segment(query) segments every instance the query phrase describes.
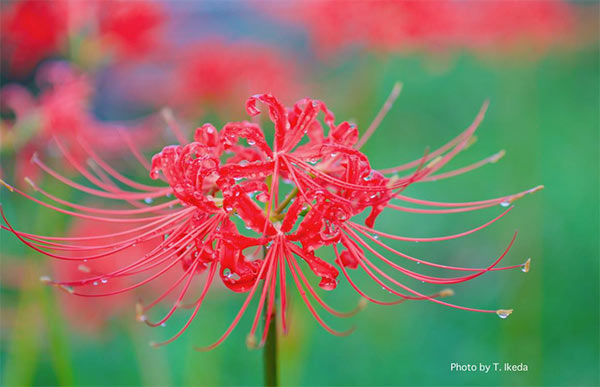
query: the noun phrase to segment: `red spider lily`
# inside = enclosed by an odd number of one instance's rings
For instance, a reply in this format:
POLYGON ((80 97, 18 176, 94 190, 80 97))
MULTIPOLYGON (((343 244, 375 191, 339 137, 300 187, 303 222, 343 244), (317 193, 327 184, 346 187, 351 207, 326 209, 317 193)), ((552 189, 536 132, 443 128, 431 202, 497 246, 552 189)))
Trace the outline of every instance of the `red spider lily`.
POLYGON ((185 49, 177 60, 178 66, 174 77, 175 81, 172 85, 172 96, 169 102, 185 110, 197 112, 199 106, 211 105, 216 108, 222 110, 223 104, 242 100, 247 96, 266 89, 271 90, 281 96, 297 95, 298 85, 293 79, 297 79, 298 70, 295 64, 285 59, 282 53, 269 47, 249 42, 227 43, 217 40, 196 43, 185 49))
POLYGON ((66 62, 49 62, 39 68, 36 74, 37 82, 42 91, 36 98, 22 85, 10 84, 0 89, 0 94, 3 110, 10 111, 14 114, 14 119, 3 120, 0 129, 3 149, 14 149, 17 153, 16 175, 34 178, 38 168, 33 168, 29 160, 38 153, 44 154, 57 137, 56 144, 65 157, 67 161, 79 163, 86 159, 94 160, 95 156, 86 143, 93 142, 107 151, 112 152, 125 149, 123 145, 123 135, 128 142, 135 140, 142 144, 148 145, 152 140, 152 134, 138 127, 128 129, 123 125, 99 121, 92 115, 89 105, 92 95, 92 87, 88 78, 66 62), (119 134, 126 130, 129 134, 119 134))
POLYGON ((166 15, 160 3, 151 1, 120 2, 106 1, 87 1, 83 2, 70 0, 56 1, 22 0, 9 5, 3 5, 1 16, 2 56, 12 73, 20 76, 27 73, 40 61, 51 56, 68 55, 66 51, 70 37, 77 36, 89 44, 96 45, 95 50, 101 49, 103 57, 110 53, 121 61, 137 59, 162 50, 162 31, 166 21, 166 15))
POLYGON ((12 72, 21 74, 25 73, 35 66, 40 60, 61 50, 61 46, 66 43, 65 39, 67 34, 68 21, 67 6, 66 2, 51 2, 30 0, 17 2, 11 7, 3 5, 1 15, 1 29, 2 57, 8 65, 12 72))
POLYGON ((268 7, 278 15, 306 26, 319 51, 325 53, 357 44, 379 51, 390 52, 399 52, 416 50, 439 51, 456 48, 463 48, 490 53, 498 50, 505 51, 520 47, 524 44, 542 51, 564 40, 573 27, 574 12, 571 5, 562 1, 483 1, 479 2, 447 0, 437 1, 328 1, 299 0, 277 7, 268 7))
POLYGON ((106 48, 121 59, 136 58, 142 57, 153 53, 157 53, 163 44, 162 40, 163 30, 167 20, 165 11, 160 3, 152 1, 137 1, 133 2, 98 2, 98 22, 99 36, 106 48))
MULTIPOLYGON (((355 311, 344 313, 333 309, 321 298, 302 268, 305 262, 324 290, 336 289, 341 271, 348 282, 365 300, 384 305, 396 304, 409 300, 426 300, 463 310, 497 314, 504 319, 511 313, 510 309, 487 310, 455 305, 439 299, 454 294, 448 289, 427 295, 405 284, 406 278, 443 286, 465 282, 491 271, 514 269, 529 270, 529 263, 498 267, 515 241, 516 234, 502 253, 486 267, 478 268, 449 266, 427 261, 394 249, 377 238, 425 242, 457 239, 487 227, 503 217, 511 210, 513 201, 541 187, 511 195, 476 202, 444 203, 415 199, 402 194, 403 190, 417 182, 450 177, 498 160, 500 153, 469 166, 443 173, 438 171, 469 144, 487 108, 487 102, 470 126, 449 143, 415 161, 385 170, 372 170, 367 157, 358 149, 368 140, 400 91, 399 84, 361 139, 357 128, 347 122, 336 124, 334 115, 322 101, 305 98, 288 109, 269 93, 248 98, 246 109, 251 116, 259 114, 258 101, 266 105, 275 128, 273 145, 268 145, 260 125, 245 121, 228 123, 219 131, 208 123, 196 130, 193 142, 187 143, 178 128, 173 128, 182 144, 166 147, 153 157, 149 172, 154 180, 163 180, 166 185, 148 186, 129 180, 105 164, 100 164, 106 176, 117 180, 128 187, 124 188, 95 179, 87 170, 85 177, 97 187, 81 185, 59 174, 40 161, 35 161, 43 170, 68 185, 91 195, 130 203, 134 208, 127 210, 106 209, 84 206, 63 200, 35 186, 38 193, 57 204, 39 199, 6 184, 11 190, 62 213, 86 219, 131 225, 126 231, 74 239, 35 235, 15 230, 3 214, 7 229, 30 247, 50 257, 77 261, 102 259, 146 241, 158 242, 151 251, 109 272, 71 280, 47 281, 73 294, 88 297, 107 296, 134 289, 173 271, 179 276, 158 298, 147 304, 138 304, 138 318, 153 326, 166 322, 179 308, 192 308, 191 315, 179 332, 159 346, 173 341, 187 329, 198 312, 217 273, 228 289, 248 294, 234 320, 221 337, 203 350, 214 348, 224 341, 236 326, 257 294, 259 301, 247 342, 254 347, 261 314, 266 308, 266 328, 278 309, 283 331, 287 331, 286 311, 288 296, 288 282, 293 282, 310 312, 325 329, 336 335, 349 334, 332 329, 323 319, 315 307, 315 302, 333 316, 348 317, 364 306, 364 300, 355 311), (499 215, 484 224, 457 234, 430 238, 402 237, 373 229, 375 220, 384 209, 431 214, 473 211, 493 206, 507 207, 499 215), (367 294, 350 273, 359 268, 382 288, 391 300, 379 299, 367 294), (405 259, 435 268, 464 273, 447 277, 432 276, 405 268, 397 259, 405 259), (88 285, 96 281, 119 279, 134 276, 133 284, 120 289, 89 291, 88 285), (177 298, 164 317, 151 322, 146 315, 173 291, 177 298), (186 300, 191 284, 205 271, 207 275, 202 291, 190 301, 186 300), (321 247, 333 247, 335 258, 331 263, 323 257, 321 247), (370 208, 364 226, 352 220, 370 208), (397 200, 426 207, 404 207, 391 203, 397 200), (285 191, 281 181, 294 185, 280 201, 285 191), (379 252, 374 246, 385 248, 390 257, 379 252), (408 170, 405 176, 385 176, 408 170), (109 243, 100 241, 108 237, 117 239, 109 243), (82 242, 98 242, 92 248, 82 242), (317 117, 322 113, 325 128, 317 117), (77 252, 77 258, 63 252, 77 252)), ((265 342, 268 330, 264 328, 261 343, 265 342)))

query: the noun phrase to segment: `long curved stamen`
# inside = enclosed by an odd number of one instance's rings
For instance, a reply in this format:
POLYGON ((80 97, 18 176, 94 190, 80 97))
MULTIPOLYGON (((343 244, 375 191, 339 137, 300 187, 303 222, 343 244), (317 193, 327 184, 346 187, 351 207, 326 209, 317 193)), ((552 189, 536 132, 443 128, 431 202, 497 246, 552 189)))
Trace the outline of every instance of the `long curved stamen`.
MULTIPOLYGON (((420 297, 424 297, 429 300, 436 303, 447 306, 459 309, 470 311, 486 313, 498 313, 498 310, 489 310, 470 308, 457 305, 441 301, 427 296, 414 290, 407 286, 400 283, 389 276, 379 269, 368 260, 363 257, 363 259, 381 275, 389 281, 398 286, 409 292, 414 294, 420 297)), ((507 248, 502 255, 498 258, 494 264, 495 265, 501 261, 508 252, 512 246, 516 237, 516 233, 515 233, 511 242, 507 248)), ((359 259, 359 263, 364 270, 366 267, 364 263, 359 259)), ((372 276, 380 285, 385 286, 385 285, 373 276, 372 276)), ((484 273, 478 274, 480 275, 484 273)))
POLYGON ((222 336, 218 340, 212 344, 208 346, 204 347, 195 347, 196 350, 202 351, 206 351, 214 348, 220 345, 230 334, 237 325, 247 308, 257 289, 264 271, 273 255, 273 248, 271 248, 266 256, 259 272, 256 280, 249 292, 244 303, 236 316, 233 321, 222 336))
POLYGON ((516 200, 519 199, 528 194, 532 194, 543 189, 544 185, 539 185, 532 188, 515 194, 497 198, 478 201, 456 203, 440 202, 417 199, 401 195, 396 195, 395 197, 400 200, 416 204, 435 207, 460 207, 493 204, 499 204, 503 206, 508 206, 516 200))
MULTIPOLYGON (((500 260, 496 261, 487 268, 481 269, 470 275, 459 277, 449 278, 435 277, 423 275, 407 269, 394 263, 380 254, 353 233, 352 233, 359 243, 378 258, 391 267, 410 277, 427 283, 438 284, 452 284, 464 282, 477 277, 489 271, 493 270, 500 260)), ((514 242, 516 236, 516 232, 510 243, 508 248, 502 256, 503 257, 508 251, 514 242)), ((363 255, 363 260, 369 261, 363 255)), ((522 265, 521 265, 512 268, 522 267, 522 265)))
POLYGON ((296 261, 292 259, 291 261, 299 276, 302 282, 316 301, 328 312, 336 317, 345 318, 351 317, 355 315, 364 309, 364 304, 360 303, 352 310, 348 312, 342 312, 338 311, 331 307, 322 300, 308 281, 306 277, 303 273, 296 261))
POLYGON ((123 191, 120 193, 115 193, 97 190, 89 187, 84 186, 69 179, 61 175, 46 165, 35 155, 34 156, 31 161, 40 167, 45 172, 56 179, 69 186, 80 191, 93 195, 105 198, 123 200, 141 200, 158 198, 172 193, 172 188, 164 188, 154 192, 144 193, 128 191, 123 191))
POLYGON ((150 346, 157 347, 162 346, 171 343, 179 337, 185 332, 192 322, 197 314, 208 291, 212 283, 217 266, 217 263, 212 263, 209 270, 209 274, 204 287, 202 293, 200 297, 196 303, 194 310, 184 326, 180 330, 179 332, 169 339, 165 341, 157 343, 152 342, 150 346))
POLYGON ((168 127, 172 132, 175 136, 178 142, 182 145, 189 143, 186 137, 183 133, 171 109, 166 107, 161 110, 161 114, 166 123, 168 127))
POLYGON ((298 290, 305 304, 310 312, 320 325, 330 333, 339 336, 346 336, 352 333, 355 328, 353 327, 346 331, 339 331, 335 330, 327 325, 318 314, 308 299, 305 291, 297 275, 291 262, 293 259, 292 253, 285 247, 284 247, 286 259, 291 273, 298 290))
POLYGON ((401 82, 396 82, 390 94, 380 110, 370 125, 359 140, 354 147, 356 149, 360 149, 368 140, 378 127, 387 114, 391 109, 395 101, 400 94, 403 86, 401 82))
MULTIPOLYGON (((476 117, 475 121, 461 133, 456 137, 446 144, 434 151, 429 154, 426 161, 432 160, 442 154, 456 145, 464 141, 468 137, 470 137, 470 133, 472 132, 473 124, 478 121, 481 122, 485 113, 485 110, 487 110, 487 100, 486 102, 476 117)), ((386 174, 394 173, 412 168, 419 164, 420 160, 414 160, 414 161, 398 166, 390 168, 383 169, 379 169, 379 172, 386 174)))
POLYGON ((505 151, 501 150, 493 155, 486 158, 470 165, 451 171, 435 175, 431 175, 424 178, 420 181, 436 181, 464 174, 479 168, 485 165, 498 162, 500 158, 504 157, 505 151))
POLYGON ((147 319, 143 320, 146 324, 152 327, 156 327, 161 325, 168 321, 173 314, 176 310, 178 305, 183 299, 187 292, 195 273, 194 273, 199 261, 197 260, 191 264, 189 268, 184 272, 188 277, 185 283, 183 288, 178 297, 169 311, 164 317, 154 324, 147 319))
POLYGON ((55 196, 47 192, 38 186, 32 181, 30 179, 26 178, 27 183, 31 185, 36 192, 40 192, 44 196, 58 203, 75 209, 92 213, 96 213, 110 215, 119 215, 128 216, 146 213, 171 208, 181 203, 178 199, 176 199, 157 205, 126 210, 106 209, 95 208, 74 203, 65 200, 55 196))
POLYGON ((342 261, 338 250, 337 245, 333 245, 334 250, 336 257, 336 262, 342 271, 352 288, 364 298, 373 303, 380 305, 396 305, 401 303, 406 300, 403 298, 399 300, 389 302, 377 300, 369 296, 360 289, 351 278, 348 273, 342 261))
POLYGON ((136 159, 148 172, 151 170, 151 166, 147 159, 143 156, 141 151, 139 149, 134 143, 129 133, 119 127, 118 131, 124 140, 128 148, 129 148, 136 159))
MULTIPOLYGON (((83 139, 79 139, 79 142, 83 150, 90 156, 92 160, 112 177, 124 184, 134 189, 145 191, 155 191, 166 187, 150 186, 138 183, 123 176, 111 167, 100 158, 83 139)), ((75 159, 58 138, 55 135, 53 138, 59 149, 68 162, 81 174, 94 184, 103 189, 110 192, 122 192, 122 190, 115 186, 111 187, 96 178, 92 175, 75 159)))
POLYGON ((258 305, 252 326, 250 331, 247 337, 254 337, 259 321, 261 317, 265 302, 267 294, 271 284, 272 280, 272 276, 276 276, 277 255, 280 248, 281 242, 280 238, 278 238, 273 247, 273 251, 268 260, 266 258, 263 265, 268 265, 266 276, 263 283, 263 288, 260 296, 258 305))
POLYGON ((515 207, 510 207, 493 219, 478 227, 456 234, 441 237, 425 238, 403 237, 381 232, 365 226, 351 222, 347 222, 355 228, 359 228, 374 234, 391 239, 404 241, 419 242, 434 242, 460 238, 469 235, 487 227, 494 223, 506 215, 510 211, 515 207))
MULTIPOLYGON (((188 208, 170 215, 166 215, 162 218, 141 226, 119 232, 105 234, 93 236, 79 237, 64 237, 44 236, 21 232, 15 230, 18 234, 27 239, 36 240, 45 240, 45 243, 53 245, 49 241, 86 241, 106 239, 132 234, 143 230, 153 228, 147 233, 157 233, 164 229, 164 225, 158 225, 163 222, 166 224, 173 222, 194 211, 194 208, 188 208)), ((8 231, 12 231, 7 227, 0 224, 0 228, 8 231)))
MULTIPOLYGON (((394 249, 362 230, 355 228, 355 230, 362 234, 375 243, 389 251, 397 255, 417 263, 422 264, 429 266, 450 270, 461 271, 480 271, 484 269, 478 268, 474 268, 458 267, 438 264, 434 263, 424 260, 416 258, 401 252, 394 249)), ((498 268, 495 267, 490 270, 496 271, 503 270, 507 270, 519 268, 524 268, 524 263, 519 265, 515 265, 498 268)), ((363 239, 356 234, 351 232, 350 230, 346 229, 363 247, 365 243, 363 239)))

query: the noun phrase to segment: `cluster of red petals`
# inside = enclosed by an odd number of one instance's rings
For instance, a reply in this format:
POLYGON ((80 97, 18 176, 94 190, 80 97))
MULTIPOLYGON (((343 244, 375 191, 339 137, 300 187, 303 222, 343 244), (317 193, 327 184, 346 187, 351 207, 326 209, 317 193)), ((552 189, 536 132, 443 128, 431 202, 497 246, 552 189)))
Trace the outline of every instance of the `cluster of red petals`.
POLYGON ((0 16, 1 24, 1 53, 2 59, 12 73, 19 75, 29 72, 37 63, 46 58, 59 55, 66 49, 71 35, 80 34, 100 42, 105 50, 112 53, 122 59, 136 58, 157 50, 160 45, 160 33, 165 23, 165 13, 160 3, 151 1, 120 2, 114 1, 81 1, 73 0, 55 1, 21 0, 3 6, 0 16))
MULTIPOLYGON (((35 178, 37 168, 33 168, 29 161, 36 153, 45 154, 54 138, 59 148, 68 150, 69 157, 81 162, 87 158, 93 158, 86 144, 92 142, 106 151, 113 152, 124 150, 123 137, 119 132, 127 130, 129 137, 136 138, 142 144, 148 144, 150 140, 143 140, 140 128, 127 128, 121 124, 102 122, 96 119, 91 111, 92 86, 88 77, 83 74, 66 62, 47 62, 39 68, 36 74, 37 85, 41 91, 35 96, 26 88, 18 84, 9 84, 0 89, 0 98, 2 111, 13 117, 2 121, 0 128, 1 146, 5 151, 10 148, 17 152, 16 175, 35 178)), ((149 138, 147 131, 145 137, 149 138)))
POLYGON ((324 53, 357 44, 366 46, 372 49, 390 52, 413 50, 442 51, 457 48, 488 52, 499 49, 508 50, 520 47, 524 44, 542 51, 562 40, 571 32, 574 26, 574 8, 567 1, 457 1, 453 0, 431 1, 356 1, 299 0, 276 7, 268 7, 282 17, 306 25, 318 49, 324 53))
MULTIPOLYGON (((98 163, 101 169, 94 174, 82 168, 81 173, 96 187, 81 185, 62 176, 41 162, 36 162, 43 170, 70 186, 89 194, 130 204, 132 209, 116 210, 88 207, 66 201, 35 187, 48 200, 41 200, 10 186, 15 191, 45 206, 76 217, 131 225, 125 231, 73 239, 34 235, 15 230, 3 215, 8 230, 33 249, 58 259, 97 260, 130 249, 143 242, 155 241, 154 248, 117 269, 81 279, 49 282, 71 293, 88 296, 106 296, 136 288, 169 273, 178 272, 176 280, 154 301, 138 307, 138 318, 153 326, 164 324, 179 308, 193 309, 187 322, 175 336, 161 344, 171 342, 185 331, 198 312, 217 273, 227 289, 248 294, 232 324, 217 341, 204 349, 213 348, 225 340, 238 323, 257 293, 259 299, 248 341, 252 345, 262 312, 266 310, 267 327, 277 308, 283 328, 287 330, 286 312, 289 275, 311 313, 322 326, 333 334, 347 334, 330 328, 315 309, 315 302, 331 314, 342 317, 352 315, 334 310, 321 298, 302 268, 305 263, 324 290, 336 289, 341 274, 363 298, 378 304, 395 304, 408 300, 427 300, 460 309, 507 316, 512 311, 476 309, 450 304, 438 299, 452 294, 446 289, 426 296, 390 273, 400 274, 408 279, 440 285, 461 283, 491 271, 518 268, 528 270, 529 263, 497 267, 515 240, 487 267, 477 268, 447 266, 416 258, 392 248, 377 238, 427 242, 449 240, 471 234, 492 224, 511 210, 510 203, 535 189, 499 198, 467 203, 444 203, 413 199, 400 193, 409 186, 417 182, 450 177, 498 160, 498 154, 474 164, 444 173, 438 171, 468 145, 485 112, 486 104, 469 127, 449 143, 415 161, 385 170, 373 170, 366 155, 358 150, 373 132, 372 125, 360 139, 357 127, 347 122, 336 123, 334 115, 322 101, 305 98, 288 109, 271 94, 260 94, 248 98, 245 109, 252 117, 259 114, 258 102, 265 105, 274 128, 274 139, 270 145, 260 125, 247 121, 227 123, 220 131, 208 123, 197 129, 192 142, 186 143, 178 129, 173 128, 182 144, 166 147, 147 164, 133 145, 131 150, 148 169, 150 177, 167 185, 146 185, 128 179, 105 163, 98 163), (385 209, 431 214, 472 211, 499 205, 505 208, 502 213, 481 226, 454 235, 432 238, 402 237, 373 229, 377 216, 385 209), (411 270, 376 250, 375 245, 397 257, 432 267, 468 273, 449 277, 430 276, 411 270), (385 290, 383 300, 369 295, 352 279, 352 269, 359 269, 385 290), (91 294, 82 291, 89 283, 134 277, 134 284, 118 290, 98 290, 91 294), (148 322, 147 313, 173 292, 177 297, 167 314, 157 322, 148 322), (192 302, 184 300, 194 280, 200 273, 206 273, 203 289, 192 302), (321 254, 325 245, 333 248, 335 259, 330 261, 321 254), (364 225, 354 222, 353 217, 369 211, 364 225), (403 207, 392 203, 397 200, 421 206, 403 207), (60 251, 79 252, 77 259, 60 251), (89 241, 97 242, 90 253, 89 241), (410 170, 402 177, 396 173, 410 170)), ((389 100, 374 122, 379 122, 391 104, 389 100)), ((268 330, 263 330, 262 343, 266 338, 268 330)))

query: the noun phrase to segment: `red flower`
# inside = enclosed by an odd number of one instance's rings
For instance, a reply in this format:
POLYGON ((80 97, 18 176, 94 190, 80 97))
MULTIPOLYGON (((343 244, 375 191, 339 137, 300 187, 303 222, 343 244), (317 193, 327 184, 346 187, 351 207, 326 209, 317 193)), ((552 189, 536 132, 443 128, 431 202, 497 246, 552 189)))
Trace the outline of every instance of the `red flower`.
POLYGON ((272 12, 288 20, 305 25, 320 52, 325 53, 358 44, 377 51, 400 52, 416 50, 435 51, 466 48, 491 53, 499 49, 510 50, 525 44, 542 51, 564 40, 573 27, 574 17, 573 7, 564 1, 457 1, 453 0, 431 1, 352 1, 298 0, 275 7, 268 7, 272 12))
POLYGON ((66 158, 67 164, 80 163, 87 158, 93 159, 96 157, 87 144, 93 142, 106 151, 114 153, 124 149, 122 131, 128 132, 126 140, 130 141, 135 138, 145 146, 152 141, 152 133, 136 126, 128 129, 122 124, 101 122, 94 117, 89 106, 92 95, 90 80, 66 62, 49 62, 40 67, 35 77, 42 92, 35 98, 23 85, 10 84, 0 89, 2 109, 13 113, 15 119, 3 120, 0 134, 3 140, 2 147, 14 149, 17 153, 17 175, 32 178, 36 176, 37 168, 32 168, 30 161, 37 153, 44 154, 55 143, 66 158))
MULTIPOLYGON (((172 272, 178 273, 178 279, 152 302, 138 305, 138 318, 154 326, 166 322, 178 308, 189 307, 193 309, 188 321, 175 336, 159 345, 168 343, 180 336, 194 319, 217 273, 226 287, 235 292, 247 292, 246 299, 232 323, 215 343, 201 349, 214 348, 225 340, 241 319, 252 299, 259 293, 259 302, 248 337, 248 345, 256 344, 255 336, 262 311, 266 308, 267 326, 278 307, 283 328, 287 330, 286 311, 289 274, 307 307, 319 323, 332 334, 348 334, 330 328, 315 309, 314 301, 334 316, 347 317, 353 313, 338 312, 325 303, 298 263, 304 260, 324 290, 335 290, 341 274, 364 299, 380 304, 395 304, 408 300, 427 300, 460 309, 508 316, 513 310, 486 310, 454 305, 438 299, 453 294, 449 288, 427 295, 405 284, 402 277, 444 286, 464 282, 491 271, 519 268, 527 272, 529 263, 498 267, 515 240, 515 235, 500 256, 484 268, 455 267, 422 260, 394 249, 377 238, 427 242, 454 239, 471 234, 496 222, 512 209, 510 203, 537 188, 512 195, 477 202, 443 203, 414 199, 401 192, 416 182, 450 177, 498 160, 500 153, 478 163, 448 172, 438 171, 467 146, 485 113, 486 103, 473 123, 460 135, 441 148, 413 162, 385 170, 372 170, 367 157, 358 150, 368 139, 400 91, 397 85, 385 106, 361 139, 357 127, 345 122, 336 124, 334 114, 320 101, 306 98, 287 109, 271 94, 256 95, 247 100, 246 109, 253 116, 259 113, 257 102, 266 104, 275 128, 273 145, 269 146, 259 125, 245 121, 228 123, 219 132, 209 123, 197 129, 193 142, 186 144, 177 128, 173 128, 183 144, 166 147, 153 157, 149 173, 154 180, 163 180, 166 185, 149 186, 129 180, 105 164, 100 164, 104 175, 126 184, 126 189, 85 175, 96 187, 83 186, 60 175, 39 160, 37 166, 72 187, 95 196, 127 202, 134 207, 129 210, 112 210, 86 207, 57 198, 37 187, 39 194, 59 203, 61 207, 39 199, 6 185, 11 189, 45 206, 76 217, 132 225, 125 231, 105 236, 119 239, 93 247, 94 252, 81 242, 101 238, 95 235, 74 240, 33 235, 15 230, 3 215, 7 229, 32 248, 53 258, 79 260, 99 260, 148 241, 156 243, 156 248, 120 268, 74 280, 48 282, 80 296, 105 296, 131 290, 172 272), (375 220, 384 209, 422 213, 447 213, 471 211, 499 205, 507 209, 484 225, 453 235, 430 238, 401 237, 373 229, 375 220), (437 268, 466 273, 448 277, 439 277, 414 271, 375 249, 376 244, 394 256, 437 268), (370 295, 357 284, 351 272, 359 269, 384 289, 382 297, 370 295), (172 292, 177 297, 168 313, 156 322, 149 323, 146 314, 172 292), (114 291, 89 291, 89 283, 105 280, 113 281, 133 277, 133 284, 114 291), (206 280, 202 291, 186 302, 191 284, 206 271, 206 280), (320 247, 331 246, 335 253, 335 260, 326 260, 320 247), (363 226, 352 219, 369 209, 370 213, 363 226), (403 207, 391 202, 398 200, 427 207, 403 207), (64 250, 78 253, 76 258, 62 254, 64 250), (413 169, 404 176, 385 176, 413 169), (322 112, 326 130, 317 118, 322 112)), ((262 342, 266 340, 267 329, 262 332, 262 342)))
POLYGON ((65 42, 68 24, 67 3, 60 1, 55 2, 47 1, 26 0, 15 2, 13 6, 2 7, 1 20, 1 57, 6 61, 12 73, 21 74, 28 72, 42 59, 58 51, 65 42))
POLYGON ((98 19, 99 29, 99 34, 102 38, 105 45, 121 58, 134 58, 144 56, 150 53, 155 53, 162 44, 161 38, 166 19, 166 15, 161 3, 150 1, 128 2, 100 2, 98 11, 100 15, 98 19))
MULTIPOLYGON (((1 16, 1 54, 11 73, 18 75, 24 75, 43 59, 63 53, 69 38, 74 35, 86 43, 94 43, 98 40, 102 45, 101 54, 113 54, 121 61, 134 60, 164 51, 162 36, 164 26, 166 22, 166 14, 160 3, 151 1, 122 2, 118 1, 74 1, 68 0, 56 1, 23 0, 2 8, 1 16)), ((98 47, 94 47, 94 53, 98 51, 98 47)))
POLYGON ((242 100, 248 95, 256 93, 261 90, 271 90, 279 95, 287 96, 296 95, 298 90, 298 85, 294 81, 297 77, 298 71, 295 64, 285 59, 281 53, 268 47, 250 43, 233 43, 229 44, 219 41, 208 41, 193 45, 185 49, 177 60, 178 66, 174 77, 173 92, 169 102, 184 109, 197 113, 199 106, 207 105, 220 109, 242 100))

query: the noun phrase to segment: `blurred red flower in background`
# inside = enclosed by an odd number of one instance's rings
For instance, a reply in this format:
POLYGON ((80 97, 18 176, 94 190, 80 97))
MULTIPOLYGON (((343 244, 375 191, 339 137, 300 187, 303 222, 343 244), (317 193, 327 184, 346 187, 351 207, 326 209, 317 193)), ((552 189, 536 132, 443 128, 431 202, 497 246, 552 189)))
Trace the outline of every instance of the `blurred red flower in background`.
POLYGON ((127 141, 135 139, 139 146, 147 146, 155 140, 156 134, 141 122, 131 122, 127 125, 119 123, 102 122, 95 118, 91 111, 92 88, 89 78, 67 62, 48 62, 41 66, 36 74, 37 85, 41 91, 36 97, 25 87, 17 84, 9 84, 0 89, 0 108, 9 115, 0 124, 1 149, 15 151, 17 157, 16 176, 35 178, 39 169, 29 163, 36 153, 46 154, 57 145, 59 151, 65 155, 68 165, 74 165, 94 156, 86 144, 92 142, 107 154, 114 154, 127 148, 124 144, 124 137, 127 141))
POLYGON ((98 30, 103 44, 121 58, 137 58, 150 54, 163 55, 166 44, 163 40, 164 29, 167 19, 164 7, 159 2, 145 1, 132 1, 120 2, 111 1, 107 2, 99 2, 98 30))
POLYGON ((10 4, 2 3, 1 14, 1 56, 13 73, 20 74, 28 72, 41 60, 62 50, 64 45, 68 29, 68 3, 63 1, 46 1, 26 0, 10 4))
POLYGON ((446 51, 450 49, 467 49, 487 53, 491 53, 524 47, 532 48, 537 52, 541 52, 567 39, 573 27, 574 8, 565 1, 459 1, 452 0, 424 1, 411 0, 407 1, 360 1, 295 0, 274 6, 269 6, 270 10, 281 17, 306 26, 317 49, 325 55, 353 45, 365 46, 372 50, 387 52, 422 51, 446 51))
POLYGON ((227 114, 231 114, 231 104, 238 105, 248 95, 254 94, 261 90, 271 90, 284 98, 295 97, 300 91, 300 86, 298 68, 296 63, 285 58, 283 53, 273 48, 250 42, 227 43, 216 40, 197 43, 189 46, 181 52, 176 61, 177 67, 173 76, 171 100, 174 105, 197 114, 206 106, 211 106, 219 110, 227 109, 227 114))
POLYGON ((503 153, 493 155, 477 163, 443 173, 438 172, 469 144, 485 113, 487 102, 470 126, 461 134, 442 147, 412 162, 383 170, 372 170, 367 156, 359 150, 372 134, 400 91, 398 84, 384 107, 361 138, 356 126, 347 122, 335 123, 335 117, 322 101, 305 98, 288 109, 269 93, 248 98, 246 109, 251 116, 259 115, 258 102, 266 104, 275 129, 273 145, 268 145, 261 126, 247 121, 227 123, 220 132, 209 123, 196 130, 193 142, 188 143, 177 127, 172 127, 181 144, 168 146, 153 157, 149 177, 167 184, 147 185, 126 178, 101 160, 96 160, 105 179, 97 179, 82 165, 80 171, 95 187, 84 186, 62 176, 38 159, 35 163, 43 170, 69 186, 91 195, 131 204, 131 209, 109 209, 84 206, 58 198, 34 185, 36 192, 51 201, 40 200, 3 182, 10 189, 51 209, 83 219, 127 225, 122 232, 101 235, 86 233, 75 239, 35 235, 15 230, 2 213, 7 229, 32 249, 54 258, 84 263, 122 255, 129 259, 68 280, 43 280, 73 294, 86 297, 110 296, 134 289, 173 272, 177 279, 161 288, 162 294, 151 302, 137 305, 138 319, 152 326, 162 325, 180 308, 193 308, 188 321, 172 338, 156 345, 163 345, 176 339, 187 329, 198 312, 217 272, 225 286, 234 292, 248 293, 240 310, 223 335, 215 343, 200 349, 211 349, 223 342, 237 325, 256 294, 260 294, 248 341, 249 346, 257 345, 255 336, 263 309, 267 312, 261 343, 265 342, 276 308, 285 333, 288 293, 286 277, 289 273, 309 311, 328 332, 338 335, 350 333, 333 330, 313 307, 315 302, 333 316, 348 317, 361 308, 345 313, 336 311, 319 296, 304 274, 300 264, 306 263, 324 291, 337 288, 340 269, 349 283, 365 300, 389 306, 408 300, 427 300, 462 310, 496 314, 504 319, 513 311, 504 309, 477 309, 448 303, 438 299, 454 294, 449 288, 427 295, 415 289, 413 283, 444 285, 463 283, 491 271, 511 269, 529 270, 529 262, 503 267, 497 267, 514 243, 516 233, 504 251, 487 267, 473 268, 444 265, 416 258, 392 248, 377 238, 419 242, 432 242, 461 238, 489 226, 510 212, 512 202, 541 188, 537 187, 520 193, 482 201, 461 203, 443 203, 414 199, 401 193, 416 182, 449 178, 497 161, 503 153), (457 234, 431 238, 404 237, 374 230, 375 220, 384 209, 427 214, 441 214, 480 210, 494 206, 505 207, 502 213, 482 225, 457 234), (414 271, 378 252, 375 245, 400 258, 434 268, 468 273, 453 277, 439 277, 414 271), (350 270, 359 269, 383 289, 382 295, 390 300, 370 296, 350 275, 350 270), (149 322, 146 314, 173 292, 177 296, 168 312, 159 321, 149 322), (195 279, 203 272, 208 272, 201 293, 188 304, 185 299, 195 279), (332 263, 327 261, 320 248, 330 246, 336 253, 332 263), (133 284, 108 288, 96 287, 105 282, 118 284, 127 279, 133 284), (371 209, 362 226, 352 219, 371 209), (426 207, 422 208, 395 205, 393 199, 426 207), (142 243, 150 246, 146 253, 134 250, 142 243), (112 178, 124 184, 124 189, 110 182, 112 178), (317 118, 323 112, 325 127, 317 118), (410 170, 402 177, 395 174, 410 170))
MULTIPOLYGON (((113 317, 119 316, 132 315, 133 311, 131 307, 142 294, 130 292, 117 292, 113 297, 92 299, 80 297, 73 297, 67 293, 61 293, 60 303, 70 324, 83 332, 96 333, 113 317)), ((104 259, 83 261, 77 260, 81 250, 64 254, 72 260, 52 260, 53 272, 57 278, 68 278, 74 280, 82 279, 95 275, 112 272, 129 264, 137 257, 147 254, 159 243, 155 241, 145 241, 131 247, 128 251, 117 252, 104 259)), ((118 234, 127 230, 129 225, 118 223, 99 222, 80 218, 74 220, 67 232, 67 236, 72 242, 82 237, 81 246, 90 248, 84 252, 88 254, 97 254, 102 251, 92 247, 102 243, 114 243, 118 238, 118 234), (88 237, 95 235, 117 235, 94 240, 88 237)), ((119 278, 111 278, 111 281, 102 278, 87 285, 100 288, 106 292, 116 291, 128 285, 127 279, 119 278)), ((154 282, 151 289, 145 288, 146 296, 158 287, 168 285, 163 280, 168 279, 163 277, 160 281, 154 282)))
MULTIPOLYGON (((26 75, 41 61, 49 57, 70 57, 70 40, 81 40, 87 44, 91 44, 94 52, 87 51, 82 54, 101 58, 112 53, 119 61, 139 59, 146 55, 160 51, 160 47, 164 48, 162 29, 167 19, 165 11, 160 3, 152 1, 85 1, 69 0, 53 1, 24 0, 8 3, 3 2, 1 12, 1 59, 8 67, 10 73, 19 77, 26 75)), ((80 58, 87 62, 90 58, 80 58)))

